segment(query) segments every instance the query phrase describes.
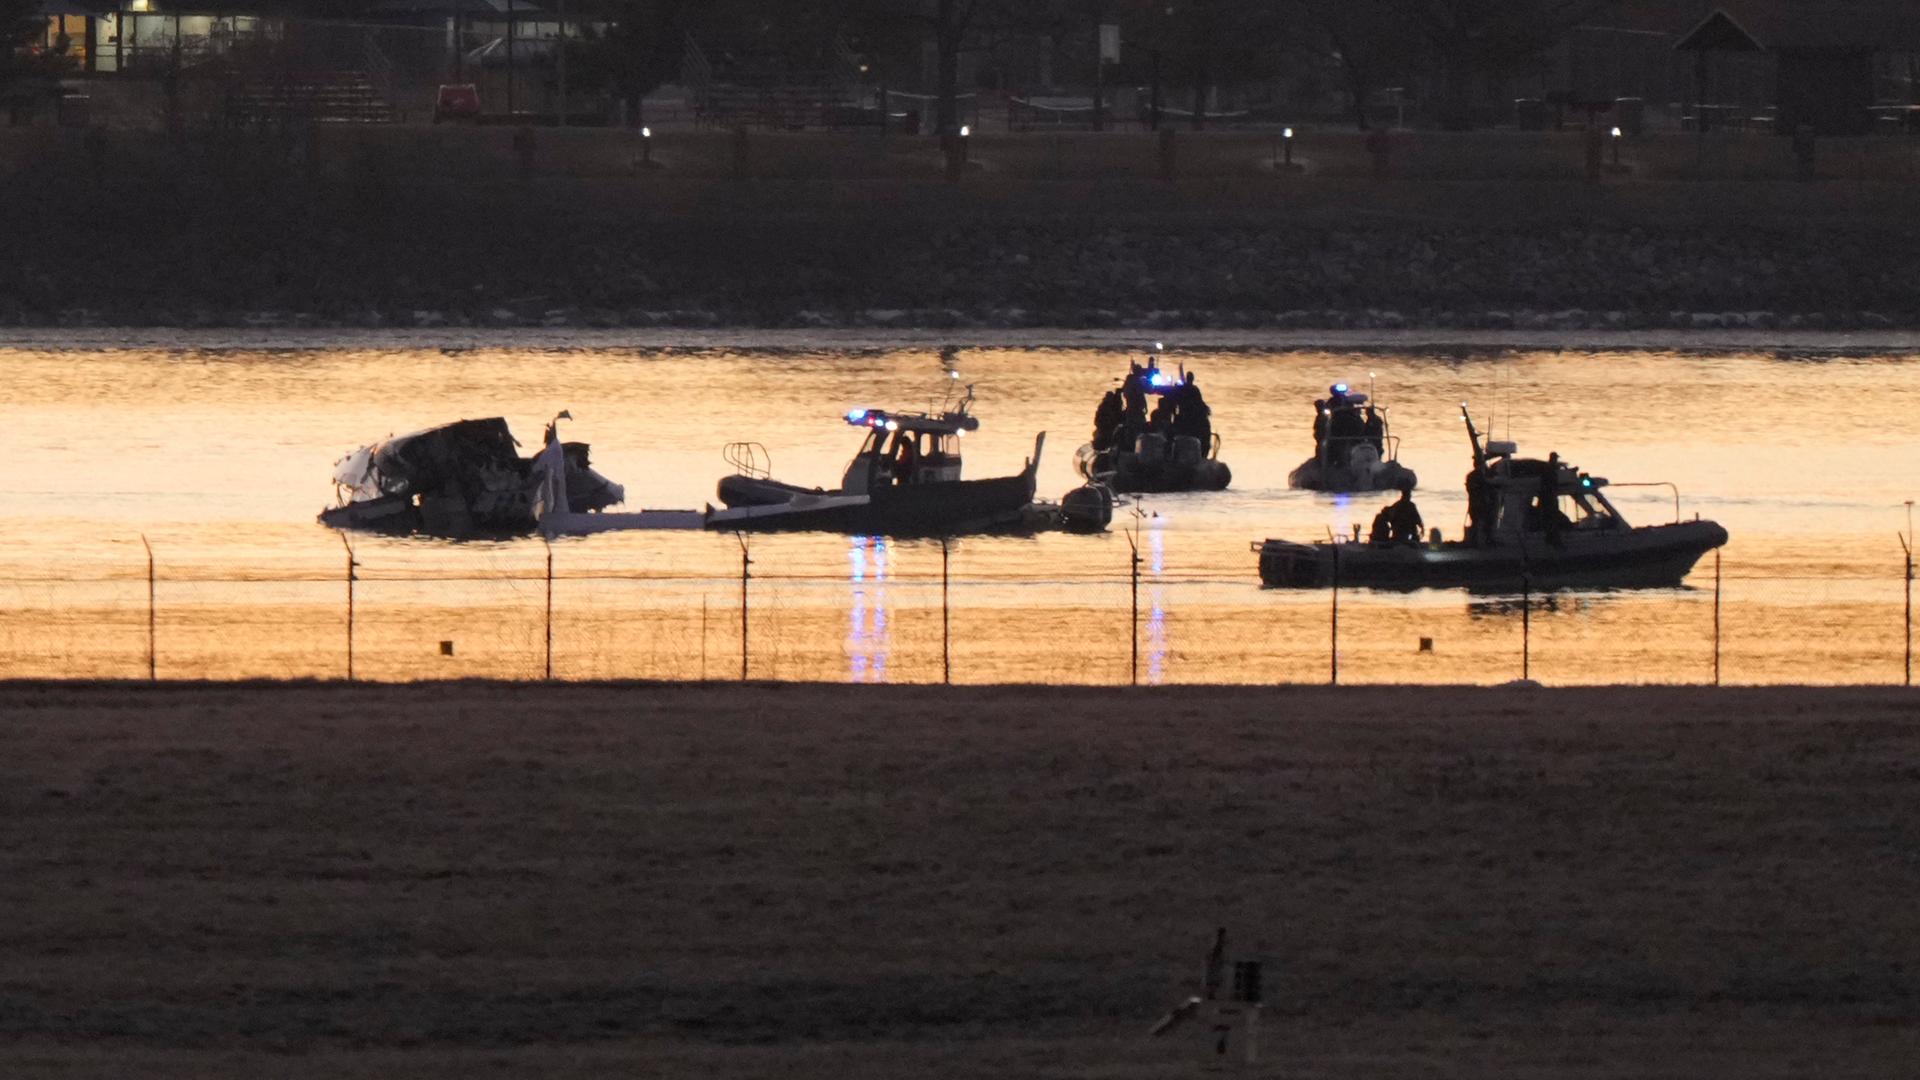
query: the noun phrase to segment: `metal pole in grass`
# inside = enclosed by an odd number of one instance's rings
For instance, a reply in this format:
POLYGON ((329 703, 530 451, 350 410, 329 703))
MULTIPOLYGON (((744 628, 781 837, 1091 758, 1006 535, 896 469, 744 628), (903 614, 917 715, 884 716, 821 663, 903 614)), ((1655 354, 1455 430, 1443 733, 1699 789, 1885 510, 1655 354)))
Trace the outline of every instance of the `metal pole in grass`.
POLYGON ((153 549, 144 533, 139 536, 146 552, 147 566, 148 600, 147 624, 148 634, 148 665, 150 682, 157 682, 157 582, 155 560, 153 549))
POLYGON ((355 593, 356 568, 357 564, 351 544, 346 535, 342 532, 341 539, 347 554, 346 575, 346 677, 349 682, 354 681, 355 593))
POLYGON ((542 536, 546 558, 545 632, 544 673, 545 680, 551 681, 553 677, 553 609, 554 561, 550 540, 542 536))
POLYGON ((1338 685, 1339 671, 1339 658, 1338 647, 1340 572, 1339 542, 1336 538, 1330 546, 1332 560, 1332 587, 1330 623, 1330 685, 1338 685))
POLYGON ((951 684, 950 623, 950 610, 949 589, 950 585, 949 564, 949 544, 947 538, 943 537, 940 542, 942 558, 942 579, 941 583, 942 617, 943 684, 951 684))
POLYGON ((739 545, 741 554, 740 607, 741 652, 740 657, 740 680, 744 682, 749 678, 749 599, 748 586, 751 562, 749 548, 742 532, 736 532, 736 539, 739 545))
POLYGON ((1715 552, 1714 594, 1713 601, 1713 685, 1717 687, 1721 684, 1721 635, 1722 613, 1722 580, 1721 551, 1716 547, 1715 552))

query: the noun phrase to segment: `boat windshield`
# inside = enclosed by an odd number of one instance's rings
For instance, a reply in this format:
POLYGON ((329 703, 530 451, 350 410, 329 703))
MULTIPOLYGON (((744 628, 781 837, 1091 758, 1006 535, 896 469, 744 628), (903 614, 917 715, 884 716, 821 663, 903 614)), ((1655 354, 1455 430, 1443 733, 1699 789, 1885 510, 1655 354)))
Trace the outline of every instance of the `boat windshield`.
POLYGON ((870 462, 869 489, 959 479, 960 458, 957 435, 947 433, 915 430, 908 428, 892 431, 877 427, 870 431, 861 448, 860 456, 870 462))

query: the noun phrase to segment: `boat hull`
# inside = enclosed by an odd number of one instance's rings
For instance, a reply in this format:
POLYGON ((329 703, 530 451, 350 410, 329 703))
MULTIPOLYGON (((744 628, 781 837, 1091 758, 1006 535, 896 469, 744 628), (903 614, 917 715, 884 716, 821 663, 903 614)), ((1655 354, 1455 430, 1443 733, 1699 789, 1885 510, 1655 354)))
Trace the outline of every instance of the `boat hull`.
POLYGON ((1026 523, 1036 487, 1032 471, 1011 477, 902 485, 860 495, 802 490, 785 501, 751 503, 709 513, 707 528, 721 531, 823 531, 854 535, 945 536, 1019 528, 1026 523))
POLYGON ((1224 490, 1230 485, 1232 477, 1230 467, 1213 457, 1186 462, 1163 456, 1156 459, 1125 451, 1097 452, 1088 444, 1082 446, 1075 454, 1076 471, 1091 483, 1099 483, 1118 493, 1163 493, 1224 490))
POLYGON ((1697 521, 1586 534, 1567 532, 1555 544, 1538 535, 1485 548, 1458 542, 1434 545, 1310 544, 1270 539, 1259 546, 1261 581, 1273 588, 1322 588, 1334 585, 1392 590, 1463 588, 1481 593, 1584 588, 1658 588, 1679 586, 1700 558, 1727 541, 1726 530, 1714 522, 1697 521))
POLYGON ((1378 491, 1392 491, 1417 486, 1417 476, 1414 471, 1391 461, 1380 461, 1370 467, 1356 468, 1324 464, 1317 458, 1310 458, 1292 471, 1288 478, 1289 488, 1332 493, 1356 493, 1378 491))

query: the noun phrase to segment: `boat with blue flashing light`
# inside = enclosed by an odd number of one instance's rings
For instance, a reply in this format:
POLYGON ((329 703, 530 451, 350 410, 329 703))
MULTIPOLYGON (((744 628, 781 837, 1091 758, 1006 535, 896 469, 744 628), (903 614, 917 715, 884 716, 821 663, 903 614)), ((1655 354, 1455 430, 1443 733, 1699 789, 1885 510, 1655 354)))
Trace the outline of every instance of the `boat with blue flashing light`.
POLYGON ((1514 442, 1483 441, 1464 405, 1462 411, 1473 452, 1473 469, 1467 477, 1468 523, 1466 539, 1442 542, 1437 529, 1425 540, 1381 538, 1365 542, 1337 537, 1311 543, 1274 539, 1254 543, 1263 585, 1275 588, 1363 587, 1390 590, 1461 587, 1478 593, 1583 588, 1610 589, 1678 587, 1703 555, 1727 543, 1727 531, 1713 521, 1679 519, 1677 488, 1673 523, 1632 527, 1605 495, 1609 480, 1576 469, 1551 453, 1546 460, 1520 458, 1514 442))
POLYGON ((1058 504, 1035 503, 1036 477, 1046 433, 1037 434, 1032 454, 1014 475, 981 479, 963 479, 961 442, 966 433, 979 429, 979 419, 970 413, 974 388, 968 386, 963 397, 952 406, 920 413, 862 408, 844 414, 846 424, 864 431, 861 444, 835 488, 807 487, 772 479, 770 457, 758 443, 730 443, 724 456, 735 472, 719 481, 717 495, 725 508, 708 510, 706 528, 744 531, 803 530, 837 532, 856 535, 947 536, 987 532, 1063 528, 1079 531, 1101 531, 1112 520, 1112 492, 1090 485, 1072 491, 1058 504))
POLYGON ((1398 461, 1399 442, 1389 429, 1387 408, 1375 402, 1371 384, 1368 393, 1354 392, 1346 382, 1332 384, 1327 397, 1314 401, 1314 455, 1291 471, 1288 478, 1290 488, 1330 493, 1347 493, 1397 490, 1417 486, 1417 475, 1398 461))
POLYGON ((1131 363, 1125 377, 1104 395, 1096 410, 1092 438, 1075 452, 1075 470, 1090 483, 1125 493, 1207 491, 1225 490, 1231 482, 1231 470, 1219 457, 1221 438, 1212 428, 1210 406, 1205 402, 1194 374, 1180 366, 1170 373, 1158 366, 1163 344, 1156 342, 1146 364, 1131 363))

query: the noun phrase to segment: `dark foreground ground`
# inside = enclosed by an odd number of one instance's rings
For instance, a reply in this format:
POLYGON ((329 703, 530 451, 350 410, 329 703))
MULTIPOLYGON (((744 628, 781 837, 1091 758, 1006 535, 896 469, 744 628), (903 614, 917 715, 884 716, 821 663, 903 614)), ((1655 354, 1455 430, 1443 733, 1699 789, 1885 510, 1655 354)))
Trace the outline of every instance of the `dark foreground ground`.
POLYGON ((1145 1038, 1149 1023, 1193 986, 1215 925, 1268 967, 1267 1076, 1910 1077, 1920 1040, 1920 696, 1888 690, 1089 690, 445 684, 403 687, 0 685, 0 1074, 125 1076, 1163 1076, 1193 1072, 1193 1044, 1145 1038))

